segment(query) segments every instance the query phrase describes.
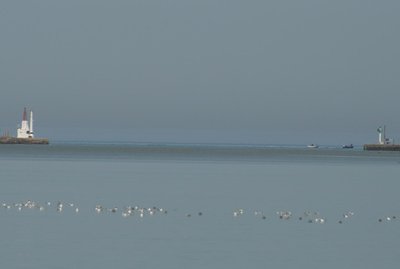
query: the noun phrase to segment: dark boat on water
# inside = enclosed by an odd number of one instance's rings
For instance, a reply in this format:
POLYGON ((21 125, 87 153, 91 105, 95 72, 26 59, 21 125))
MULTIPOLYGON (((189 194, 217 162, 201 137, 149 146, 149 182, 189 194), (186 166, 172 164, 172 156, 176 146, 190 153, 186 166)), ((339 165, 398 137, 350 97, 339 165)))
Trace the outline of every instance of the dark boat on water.
POLYGON ((342 148, 345 149, 350 149, 354 148, 353 144, 348 144, 350 145, 342 145, 342 148))

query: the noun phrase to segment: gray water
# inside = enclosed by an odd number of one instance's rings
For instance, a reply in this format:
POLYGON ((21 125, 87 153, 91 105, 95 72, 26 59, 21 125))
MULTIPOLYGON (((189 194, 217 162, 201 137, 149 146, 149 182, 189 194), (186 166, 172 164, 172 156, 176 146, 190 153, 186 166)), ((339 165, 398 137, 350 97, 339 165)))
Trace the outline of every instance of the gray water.
POLYGON ((0 264, 5 268, 239 268, 399 268, 400 256, 400 201, 399 192, 400 152, 366 152, 359 149, 347 150, 331 148, 312 149, 289 147, 206 145, 74 144, 55 144, 50 146, 0 145, 0 221, 0 264), (123 217, 126 207, 135 207, 133 214, 123 217), (144 210, 141 218, 139 208, 144 210), (96 212, 95 207, 103 209, 96 212))

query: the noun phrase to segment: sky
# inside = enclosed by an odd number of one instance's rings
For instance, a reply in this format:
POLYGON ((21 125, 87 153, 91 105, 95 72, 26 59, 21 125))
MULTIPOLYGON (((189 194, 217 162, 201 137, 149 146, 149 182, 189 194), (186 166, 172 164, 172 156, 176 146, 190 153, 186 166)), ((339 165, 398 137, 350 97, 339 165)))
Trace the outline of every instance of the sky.
POLYGON ((363 144, 377 141, 377 127, 385 124, 389 135, 400 142, 400 127, 398 103, 400 99, 400 1, 350 0, 135 0, 36 0, 2 0, 0 5, 0 132, 15 132, 25 106, 34 111, 36 136, 62 141, 77 140, 151 142, 281 144, 363 144))

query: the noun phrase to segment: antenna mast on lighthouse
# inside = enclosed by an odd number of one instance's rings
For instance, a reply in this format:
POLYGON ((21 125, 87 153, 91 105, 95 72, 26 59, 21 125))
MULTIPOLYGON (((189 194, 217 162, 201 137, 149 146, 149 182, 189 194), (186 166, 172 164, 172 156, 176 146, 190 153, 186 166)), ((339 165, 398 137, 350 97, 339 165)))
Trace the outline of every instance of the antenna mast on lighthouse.
POLYGON ((29 133, 29 137, 32 138, 34 137, 33 126, 33 112, 31 109, 30 114, 30 122, 29 133))

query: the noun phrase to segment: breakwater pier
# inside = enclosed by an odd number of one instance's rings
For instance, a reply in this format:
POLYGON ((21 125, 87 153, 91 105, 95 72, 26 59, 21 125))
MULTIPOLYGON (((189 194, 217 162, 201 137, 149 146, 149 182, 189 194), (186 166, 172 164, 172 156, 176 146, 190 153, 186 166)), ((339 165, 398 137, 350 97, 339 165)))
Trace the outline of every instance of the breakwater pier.
POLYGON ((364 150, 377 151, 400 151, 400 144, 366 144, 363 146, 364 150))
POLYGON ((0 144, 49 144, 49 140, 45 138, 21 138, 6 136, 2 136, 4 137, 0 137, 0 144))

